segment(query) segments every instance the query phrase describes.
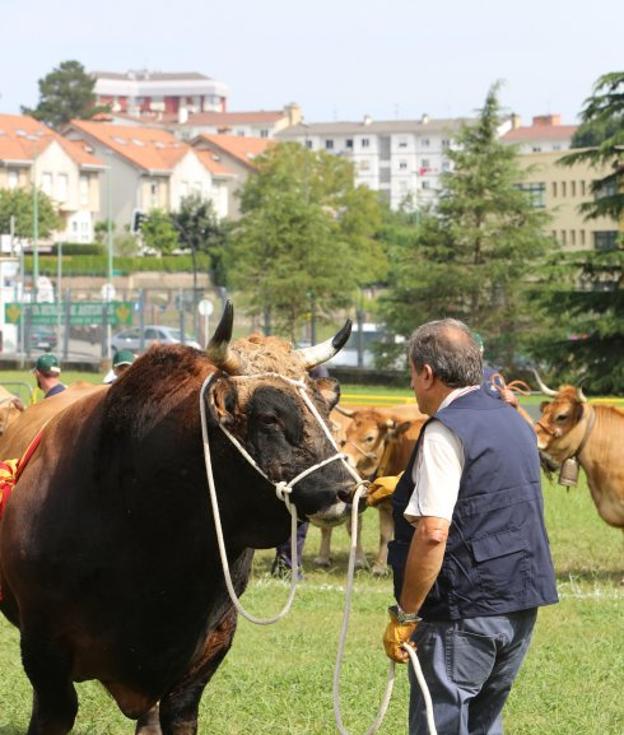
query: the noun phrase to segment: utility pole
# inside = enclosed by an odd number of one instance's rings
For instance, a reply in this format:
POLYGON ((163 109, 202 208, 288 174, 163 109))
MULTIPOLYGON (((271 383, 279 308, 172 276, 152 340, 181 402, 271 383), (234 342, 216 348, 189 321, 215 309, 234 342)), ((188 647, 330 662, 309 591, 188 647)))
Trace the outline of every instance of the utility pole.
POLYGON ((38 295, 37 291, 38 287, 39 270, 38 251, 38 193, 34 167, 33 164, 33 200, 32 204, 33 208, 33 232, 32 241, 33 263, 33 300, 36 304, 38 300, 38 295))
MULTIPOLYGON (((107 301, 110 301, 113 282, 113 237, 112 214, 111 177, 112 154, 109 150, 108 157, 108 166, 106 178, 107 188, 107 254, 108 258, 107 267, 107 280, 109 287, 107 290, 107 301)), ((106 327, 107 333, 107 357, 112 357, 112 348, 111 344, 112 338, 111 313, 108 305, 106 309, 107 323, 106 327)))

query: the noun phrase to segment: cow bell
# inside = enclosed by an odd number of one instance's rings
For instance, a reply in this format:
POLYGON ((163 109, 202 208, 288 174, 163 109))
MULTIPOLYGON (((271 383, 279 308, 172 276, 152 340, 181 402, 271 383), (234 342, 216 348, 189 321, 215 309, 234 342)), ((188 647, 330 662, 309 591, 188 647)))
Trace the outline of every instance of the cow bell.
POLYGON ((559 485, 570 487, 576 487, 578 482, 579 466, 577 459, 574 457, 570 457, 565 460, 561 466, 558 481, 559 485))

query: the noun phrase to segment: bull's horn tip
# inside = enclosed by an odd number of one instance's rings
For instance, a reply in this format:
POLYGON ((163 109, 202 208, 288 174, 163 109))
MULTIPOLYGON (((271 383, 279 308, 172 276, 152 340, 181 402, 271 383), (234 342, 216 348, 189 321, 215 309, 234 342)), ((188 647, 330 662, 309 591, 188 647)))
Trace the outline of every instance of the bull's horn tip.
POLYGON ((332 344, 333 348, 337 351, 341 349, 346 343, 350 336, 352 329, 352 323, 351 319, 347 319, 344 325, 334 336, 332 340, 332 344))

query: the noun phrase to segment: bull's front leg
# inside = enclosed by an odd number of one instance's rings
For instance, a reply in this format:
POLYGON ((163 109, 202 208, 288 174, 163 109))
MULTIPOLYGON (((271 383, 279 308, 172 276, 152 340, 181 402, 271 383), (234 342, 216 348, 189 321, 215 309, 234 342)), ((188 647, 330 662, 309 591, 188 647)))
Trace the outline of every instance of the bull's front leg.
POLYGON ((320 527, 321 535, 321 541, 318 555, 314 559, 313 561, 316 566, 327 568, 331 566, 331 555, 330 557, 331 545, 332 527, 320 527))
POLYGON ((392 540, 394 533, 394 527, 391 501, 385 500, 378 505, 380 534, 379 539, 379 548, 378 553, 373 565, 372 572, 375 575, 384 576, 387 572, 388 543, 392 540))
POLYGON ((157 704, 137 720, 135 735, 162 735, 160 724, 159 709, 159 705, 157 704))

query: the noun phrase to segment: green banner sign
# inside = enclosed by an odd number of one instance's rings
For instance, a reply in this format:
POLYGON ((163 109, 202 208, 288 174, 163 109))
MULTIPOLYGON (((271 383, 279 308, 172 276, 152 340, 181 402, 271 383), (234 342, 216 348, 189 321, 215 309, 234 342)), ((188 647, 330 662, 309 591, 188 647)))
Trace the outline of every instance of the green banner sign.
MULTIPOLYGON (((132 302, 111 301, 110 303, 102 302, 72 302, 69 306, 69 319, 71 326, 104 324, 106 310, 108 307, 107 322, 114 326, 132 325, 132 302)), ((58 323, 60 310, 60 323, 65 323, 67 311, 66 304, 53 303, 22 304, 13 302, 5 304, 5 322, 13 324, 19 323, 22 317, 26 318, 29 312, 32 325, 53 325, 58 323)))

